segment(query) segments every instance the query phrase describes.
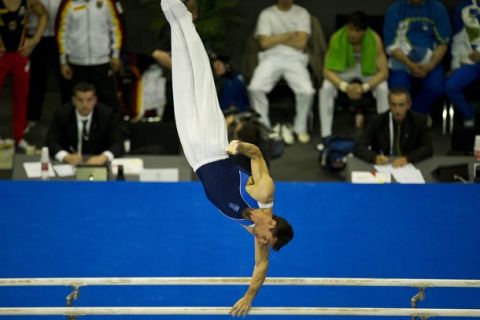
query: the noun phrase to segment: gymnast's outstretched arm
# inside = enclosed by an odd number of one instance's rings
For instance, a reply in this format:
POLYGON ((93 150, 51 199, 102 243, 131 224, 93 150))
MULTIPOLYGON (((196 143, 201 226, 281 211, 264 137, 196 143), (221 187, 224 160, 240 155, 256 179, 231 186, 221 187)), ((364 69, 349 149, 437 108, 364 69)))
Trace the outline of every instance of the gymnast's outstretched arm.
POLYGON ((252 302, 265 280, 268 268, 269 262, 269 247, 263 244, 255 237, 255 264, 251 280, 248 289, 242 298, 238 300, 232 308, 230 314, 237 316, 244 316, 247 314, 251 307, 252 302))

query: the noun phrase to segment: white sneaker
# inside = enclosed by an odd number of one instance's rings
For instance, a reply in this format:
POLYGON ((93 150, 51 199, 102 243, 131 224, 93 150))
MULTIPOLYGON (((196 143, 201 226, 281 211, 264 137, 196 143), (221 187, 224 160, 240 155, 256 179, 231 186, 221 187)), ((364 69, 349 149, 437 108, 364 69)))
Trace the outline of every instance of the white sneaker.
POLYGON ((284 125, 281 126, 281 135, 284 141, 287 145, 293 145, 295 140, 294 139, 294 138, 292 130, 289 125, 284 124, 284 125))
POLYGON ((300 142, 304 144, 309 143, 310 141, 310 135, 307 133, 300 133, 302 134, 297 134, 297 137, 300 142))
POLYGON ((279 123, 277 123, 272 129, 275 133, 280 134, 281 128, 281 124, 279 123))
POLYGON ((20 149, 25 150, 29 147, 29 143, 24 139, 21 139, 18 143, 17 145, 20 149))
POLYGON ((26 154, 31 155, 35 153, 35 146, 28 143, 25 139, 21 139, 17 145, 17 147, 25 152, 26 154))

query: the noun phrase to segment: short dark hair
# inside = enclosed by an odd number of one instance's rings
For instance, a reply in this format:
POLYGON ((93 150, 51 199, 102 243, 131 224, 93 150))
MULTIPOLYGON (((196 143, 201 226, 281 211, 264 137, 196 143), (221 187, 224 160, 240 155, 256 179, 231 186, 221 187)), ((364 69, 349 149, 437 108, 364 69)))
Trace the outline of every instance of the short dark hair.
POLYGON ((360 30, 365 30, 369 27, 369 23, 367 15, 364 12, 360 11, 356 11, 349 14, 347 20, 347 24, 350 24, 357 28, 362 29, 360 30))
POLYGON ((244 121, 243 123, 242 121, 242 126, 237 132, 237 138, 242 141, 258 145, 260 141, 260 133, 258 125, 252 121, 244 121))
POLYGON ((388 100, 390 101, 391 96, 394 95, 405 95, 410 102, 411 100, 411 96, 409 91, 405 88, 393 88, 395 89, 390 89, 388 95, 388 100))
POLYGON ((272 217, 276 222, 276 223, 275 227, 271 229, 272 235, 276 237, 277 239, 276 243, 272 246, 275 251, 278 251, 291 240, 294 236, 293 228, 292 227, 288 222, 288 221, 281 217, 274 215, 272 217))
POLYGON ((78 92, 92 92, 95 94, 96 94, 96 90, 94 85, 90 83, 86 82, 79 82, 74 86, 72 91, 74 97, 77 93, 78 92))

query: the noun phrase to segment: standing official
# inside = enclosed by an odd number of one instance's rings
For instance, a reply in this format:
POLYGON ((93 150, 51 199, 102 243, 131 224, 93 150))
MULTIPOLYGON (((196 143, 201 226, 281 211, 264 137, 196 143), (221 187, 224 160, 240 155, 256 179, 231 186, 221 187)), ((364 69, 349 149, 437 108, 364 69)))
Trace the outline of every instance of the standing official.
POLYGON ((71 79, 73 85, 82 82, 89 82, 93 84, 97 91, 99 101, 108 106, 120 109, 114 81, 114 73, 119 71, 121 67, 120 53, 123 41, 123 30, 120 18, 121 8, 119 2, 112 0, 98 0, 94 1, 76 0, 65 0, 62 4, 58 14, 57 29, 57 38, 59 49, 62 76, 66 79, 71 79))
POLYGON ((26 125, 27 104, 27 100, 29 89, 29 57, 34 48, 39 42, 48 22, 48 16, 45 7, 37 0, 5 0, 0 2, 0 92, 3 88, 4 82, 8 74, 12 73, 13 79, 12 118, 13 135, 16 145, 24 149, 29 145, 23 138, 26 125), (39 18, 36 30, 31 38, 26 36, 26 28, 30 10, 39 18))

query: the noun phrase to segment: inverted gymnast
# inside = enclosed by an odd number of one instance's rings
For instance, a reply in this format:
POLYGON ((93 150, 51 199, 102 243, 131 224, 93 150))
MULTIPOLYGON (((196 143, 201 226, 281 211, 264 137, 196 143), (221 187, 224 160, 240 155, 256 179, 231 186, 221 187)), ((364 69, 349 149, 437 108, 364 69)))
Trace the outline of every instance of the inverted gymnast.
POLYGON ((242 316, 247 314, 255 297, 263 283, 267 273, 270 247, 277 251, 293 238, 293 229, 286 220, 273 214, 274 183, 269 174, 268 168, 262 154, 257 146, 236 140, 228 143, 226 123, 220 108, 209 60, 202 42, 193 24, 191 15, 181 0, 161 0, 161 7, 171 27, 172 55, 172 75, 175 119, 180 140, 187 160, 201 181, 207 197, 223 214, 239 223, 254 236, 255 252, 255 264, 249 287, 243 297, 237 301, 230 311, 231 315, 242 316), (228 154, 242 154, 250 158, 251 173, 238 166, 229 158, 228 154))

